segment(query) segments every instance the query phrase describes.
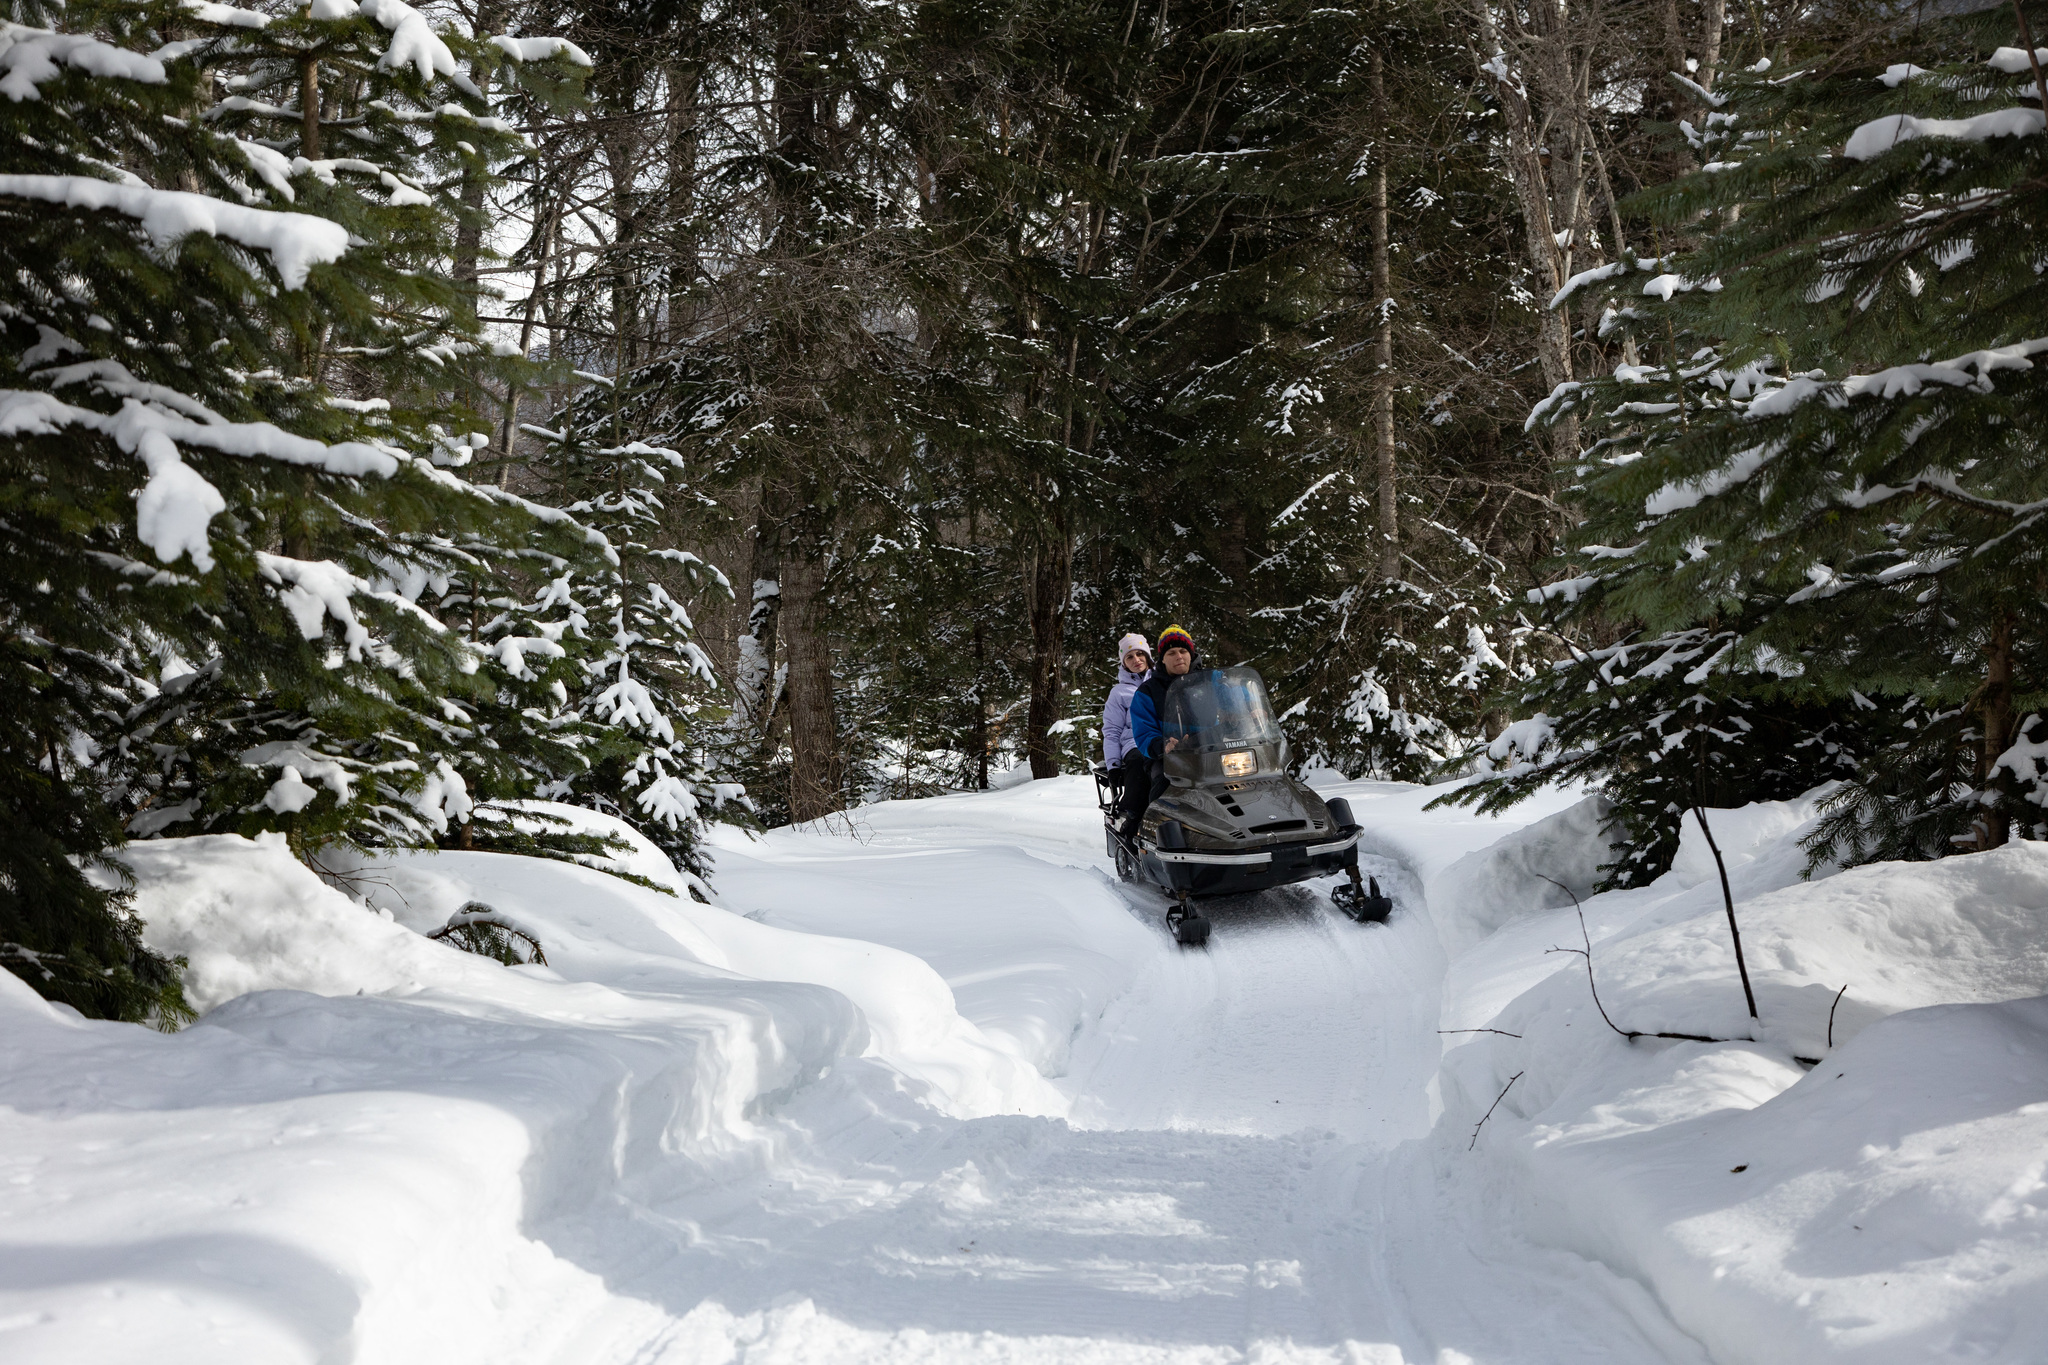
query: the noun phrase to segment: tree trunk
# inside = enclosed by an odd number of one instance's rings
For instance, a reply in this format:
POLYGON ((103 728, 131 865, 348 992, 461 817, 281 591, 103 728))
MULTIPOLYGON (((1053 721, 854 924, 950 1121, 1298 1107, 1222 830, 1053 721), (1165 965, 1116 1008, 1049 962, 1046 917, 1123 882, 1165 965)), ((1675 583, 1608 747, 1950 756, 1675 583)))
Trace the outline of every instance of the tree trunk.
MULTIPOLYGON (((479 258, 483 232, 485 170, 472 161, 463 163, 460 194, 463 216, 457 225, 453 263, 453 279, 471 287, 478 281, 479 258)), ((501 22, 497 4, 479 6, 476 22, 477 33, 488 34, 498 29, 501 22)), ((490 76, 472 66, 470 76, 487 96, 490 88, 490 76)), ((475 314, 475 296, 465 290, 463 308, 472 321, 475 314)))
POLYGON ((825 586, 827 548, 814 532, 794 537, 783 563, 784 632, 788 657, 788 711, 792 752, 789 798, 792 822, 816 820, 841 809, 841 776, 825 586))
POLYGON ((986 652, 984 623, 977 616, 972 629, 972 654, 975 668, 973 694, 973 733, 975 747, 976 789, 986 791, 990 786, 990 737, 988 707, 985 694, 986 652))
POLYGON ((1712 90, 1718 73, 1725 23, 1725 0, 1702 0, 1699 69, 1696 79, 1703 88, 1712 90))
POLYGON ((1066 611, 1072 588, 1073 545, 1063 519, 1047 529, 1037 553, 1028 587, 1028 611, 1032 642, 1032 656, 1029 709, 1027 715, 1027 751, 1034 780, 1059 775, 1050 727, 1061 718, 1060 680, 1063 662, 1066 611))
POLYGON ((760 486, 751 540, 749 608, 746 622, 739 637, 735 687, 737 705, 743 717, 765 741, 780 689, 776 685, 776 651, 782 603, 782 528, 774 487, 765 479, 760 486))
POLYGON ((1379 317, 1376 351, 1377 372, 1374 388, 1375 434, 1380 577, 1390 580, 1400 577, 1401 559, 1398 526, 1394 414, 1394 349, 1387 141, 1388 120, 1382 55, 1376 46, 1370 52, 1369 71, 1376 134, 1373 215, 1373 284, 1379 317))
POLYGON ((309 161, 321 160, 321 98, 318 59, 308 55, 300 61, 301 87, 301 130, 302 134, 301 155, 309 161))
MULTIPOLYGON (((1555 293, 1567 280, 1572 259, 1559 240, 1553 202, 1562 208, 1567 227, 1577 231, 1588 207, 1583 184, 1587 158, 1578 130, 1585 126, 1581 87, 1572 80, 1566 19, 1559 15, 1539 40, 1539 57, 1528 73, 1546 102, 1545 128, 1554 134, 1572 132, 1571 154, 1549 158, 1560 174, 1554 177, 1545 167, 1546 147, 1540 144, 1529 93, 1515 73, 1506 70, 1497 26, 1485 0, 1472 6, 1479 41, 1471 47, 1474 62, 1495 87, 1508 132, 1508 167, 1523 215, 1525 250, 1537 287, 1555 293)), ((1545 382, 1552 390, 1573 378, 1569 316, 1565 310, 1546 308, 1538 321, 1538 358, 1545 382)), ((1568 415, 1549 427, 1551 454, 1559 460, 1578 451, 1578 423, 1568 415)))
MULTIPOLYGON (((1986 672, 1977 707, 1982 728, 1982 739, 1975 782, 1980 792, 1988 790, 1996 762, 2012 742, 2015 720, 2013 635, 2016 620, 2009 613, 1999 619, 1985 648, 1986 672)), ((2005 845, 2010 835, 2010 815, 2002 805, 1987 808, 1976 822, 1977 835, 1976 848, 1980 851, 2005 845)))

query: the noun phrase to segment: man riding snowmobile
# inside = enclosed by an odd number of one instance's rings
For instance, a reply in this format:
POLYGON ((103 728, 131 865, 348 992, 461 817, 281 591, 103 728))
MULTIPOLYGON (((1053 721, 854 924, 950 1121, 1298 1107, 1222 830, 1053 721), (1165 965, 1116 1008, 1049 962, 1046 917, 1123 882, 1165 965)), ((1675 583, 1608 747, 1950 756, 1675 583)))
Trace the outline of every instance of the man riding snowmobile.
POLYGON ((1120 830, 1126 839, 1135 834, 1146 808, 1166 786, 1162 760, 1178 741, 1164 736, 1160 722, 1167 690, 1194 669, 1197 655, 1192 635, 1179 625, 1170 625, 1159 635, 1156 656, 1160 664, 1133 694, 1130 706, 1132 747, 1125 759, 1124 822, 1120 830))
POLYGON ((1288 743, 1263 680, 1251 666, 1213 668, 1199 662, 1190 633, 1173 625, 1158 638, 1159 670, 1136 690, 1130 708, 1134 744, 1120 792, 1113 794, 1107 771, 1097 771, 1097 800, 1119 880, 1158 887, 1173 900, 1165 919, 1177 942, 1192 947, 1207 942, 1210 925, 1197 899, 1251 893, 1334 875, 1347 879, 1328 891, 1334 908, 1356 920, 1384 921, 1393 902, 1361 874, 1358 845, 1362 832, 1344 798, 1323 798, 1290 773, 1288 743))

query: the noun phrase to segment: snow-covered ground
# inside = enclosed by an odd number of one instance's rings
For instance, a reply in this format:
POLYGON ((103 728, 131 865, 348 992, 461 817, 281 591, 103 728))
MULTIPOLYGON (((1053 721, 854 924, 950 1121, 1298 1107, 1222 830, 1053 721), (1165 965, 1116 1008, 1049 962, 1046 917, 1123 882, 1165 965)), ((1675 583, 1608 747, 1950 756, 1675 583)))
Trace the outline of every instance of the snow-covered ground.
MULTIPOLYGON (((0 1359, 13 1362, 684 1362, 911 1361, 1466 1362, 2035 1361, 2048 1357, 2048 1002, 2048 848, 1798 880, 1801 803, 1718 813, 1763 1021, 1743 1011, 1713 864, 1693 841, 1658 887, 1593 897, 1601 811, 1568 791, 1499 820, 1422 809, 1437 790, 1344 783, 1398 911, 1386 927, 1351 924, 1311 885, 1221 905, 1207 950, 1174 948, 1153 897, 1114 883, 1086 781, 1056 778, 999 792, 869 806, 835 828, 720 838, 714 906, 557 863, 453 852, 351 862, 348 896, 314 878, 278 844, 219 837, 137 844, 131 852, 152 942, 186 956, 202 1022, 174 1036, 81 1020, 0 977, 0 1359), (423 938, 468 900, 484 900, 544 942, 549 965, 506 967, 423 938), (1601 1002, 1622 1027, 1744 1040, 1713 1044, 1619 1037, 1595 1013, 1582 956, 1547 951, 1591 942, 1601 1002)), ((631 868, 686 891, 650 849, 631 868)))

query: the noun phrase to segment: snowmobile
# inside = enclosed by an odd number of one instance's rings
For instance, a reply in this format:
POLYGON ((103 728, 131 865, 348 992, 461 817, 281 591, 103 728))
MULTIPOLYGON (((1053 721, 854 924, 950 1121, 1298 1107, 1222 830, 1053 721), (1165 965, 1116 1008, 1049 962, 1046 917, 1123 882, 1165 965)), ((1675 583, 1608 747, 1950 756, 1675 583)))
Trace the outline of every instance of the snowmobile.
POLYGON ((1161 763, 1167 787, 1147 808, 1133 838, 1120 835, 1116 775, 1099 766, 1093 771, 1108 844, 1120 880, 1157 886, 1172 899, 1166 922, 1179 943, 1195 947, 1207 941, 1211 924, 1194 902, 1201 898, 1259 891, 1343 872, 1349 879, 1331 892, 1336 907, 1359 922, 1385 922, 1393 906, 1373 878, 1368 885, 1361 880, 1357 848, 1360 830, 1345 799, 1325 800, 1287 772, 1289 749, 1258 671, 1243 667, 1195 670, 1173 684, 1162 702, 1160 726, 1168 747, 1161 763))

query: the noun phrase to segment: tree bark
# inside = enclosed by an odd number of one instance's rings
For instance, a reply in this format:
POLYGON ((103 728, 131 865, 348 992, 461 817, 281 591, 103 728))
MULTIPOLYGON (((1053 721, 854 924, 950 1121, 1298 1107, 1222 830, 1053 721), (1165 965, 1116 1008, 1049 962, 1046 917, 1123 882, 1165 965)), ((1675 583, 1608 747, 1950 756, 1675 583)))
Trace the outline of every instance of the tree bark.
POLYGON ((1373 395, 1377 468, 1376 496, 1379 537, 1379 572, 1382 579, 1398 579, 1401 567, 1397 503, 1397 478, 1394 418, 1394 348, 1387 140, 1388 119, 1382 54, 1375 46, 1369 57, 1369 74, 1375 126, 1373 213, 1373 283, 1379 317, 1376 351, 1377 370, 1373 395))
POLYGON ((973 689, 973 721, 972 732, 975 746, 976 790, 989 791, 991 747, 988 708, 985 692, 986 657, 985 626, 978 616, 972 627, 972 654, 975 671, 975 681, 973 689))
POLYGON ((1712 90, 1718 74, 1721 47, 1725 28, 1725 0, 1702 0, 1699 70, 1696 79, 1703 88, 1712 90))
POLYGON ((782 527, 774 488, 765 478, 760 485, 751 539, 749 608, 746 622, 739 637, 735 689, 739 710, 765 744, 777 700, 776 653, 782 603, 782 527))
POLYGON ((1071 593, 1073 556, 1072 540, 1062 517, 1047 528, 1036 553, 1028 586, 1028 612, 1033 647, 1027 725, 1027 752, 1034 780, 1058 776, 1059 768, 1050 731, 1061 716, 1060 678, 1063 663, 1066 610, 1071 593))
MULTIPOLYGON (((483 227, 485 170, 470 161, 463 164, 460 197, 464 216, 457 226, 453 264, 453 278, 460 283, 473 286, 477 282, 483 227)), ((479 34, 490 34, 499 27, 500 18, 495 4, 479 6, 475 28, 479 34)), ((488 95, 490 87, 490 76, 472 65, 471 75, 477 86, 488 95)), ((464 306, 474 318, 474 296, 465 291, 464 306)))
POLYGON ((302 58, 300 63, 301 85, 301 128, 302 136, 301 155, 310 161, 321 160, 321 100, 318 59, 309 55, 302 58))
MULTIPOLYGON (((1494 85, 1508 131, 1508 169, 1523 213, 1525 249, 1537 288, 1554 295, 1566 281, 1571 260, 1558 240, 1552 205, 1554 198, 1571 206, 1568 220, 1575 229, 1584 207, 1583 185, 1553 184, 1545 169, 1527 89, 1505 64, 1504 50, 1488 4, 1481 0, 1473 8, 1480 42, 1471 48, 1475 64, 1494 85)), ((1564 310, 1545 307, 1538 321, 1538 360, 1545 382, 1552 390, 1573 378, 1569 316, 1564 310)), ((1578 423, 1568 415, 1549 427, 1551 452, 1557 460, 1577 451, 1578 423)), ((1566 170, 1575 175, 1583 172, 1583 153, 1566 160, 1566 170)), ((1548 66, 1569 66, 1560 52, 1546 52, 1548 66)), ((1553 49, 1566 42, 1563 33, 1552 32, 1543 38, 1553 49)))
MULTIPOLYGON (((1986 671, 1977 706, 1983 733, 1977 765, 1976 784, 1980 792, 1988 791, 1996 762, 2011 744, 2015 723, 2015 713, 2013 637, 2016 619, 2009 613, 1998 620, 1985 647, 1986 671)), ((2011 816, 2001 805, 1986 808, 1975 824, 1978 832, 1976 848, 1981 851, 2002 846, 2009 840, 2011 816)))
POLYGON ((794 537, 783 563, 784 630, 788 659, 788 713, 793 760, 790 777, 790 812, 793 823, 818 819, 842 808, 842 776, 837 736, 830 639, 827 623, 826 573, 829 549, 814 531, 794 537))

